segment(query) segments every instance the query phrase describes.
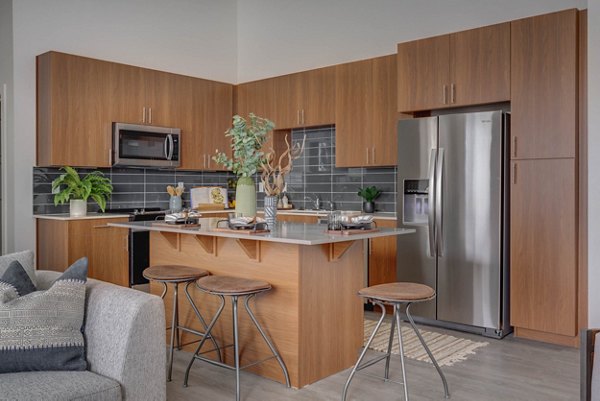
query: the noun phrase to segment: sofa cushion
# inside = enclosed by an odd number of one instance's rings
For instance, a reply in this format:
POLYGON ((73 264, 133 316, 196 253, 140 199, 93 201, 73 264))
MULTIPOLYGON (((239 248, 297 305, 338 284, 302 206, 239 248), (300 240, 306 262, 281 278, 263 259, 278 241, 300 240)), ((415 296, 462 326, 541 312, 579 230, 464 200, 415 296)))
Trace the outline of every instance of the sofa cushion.
POLYGON ((83 401, 95 401, 122 400, 120 384, 116 381, 89 371, 81 372, 25 372, 0 374, 0 399, 20 401, 37 401, 41 400, 54 401, 74 400, 83 401))
POLYGON ((35 273, 34 262, 34 254, 32 250, 29 250, 0 256, 0 276, 2 276, 9 266, 12 261, 17 260, 23 267, 36 287, 37 289, 37 282, 35 273))
POLYGON ((36 288, 29 276, 22 265, 17 260, 13 260, 10 264, 6 271, 0 277, 0 281, 13 286, 17 292, 18 296, 23 296, 36 291, 36 288))
POLYGON ((19 297, 14 286, 0 282, 0 373, 51 370, 84 370, 88 367, 85 358, 84 338, 82 333, 84 320, 87 267, 87 258, 81 258, 65 271, 48 290, 35 292, 19 297))

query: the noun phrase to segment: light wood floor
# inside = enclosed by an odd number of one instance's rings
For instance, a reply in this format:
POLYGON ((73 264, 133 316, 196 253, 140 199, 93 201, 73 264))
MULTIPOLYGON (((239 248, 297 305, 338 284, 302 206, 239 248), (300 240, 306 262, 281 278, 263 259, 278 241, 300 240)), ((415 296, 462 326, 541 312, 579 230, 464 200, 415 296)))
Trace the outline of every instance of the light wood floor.
MULTIPOLYGON (((465 361, 443 368, 449 383, 452 401, 574 401, 579 400, 579 350, 516 339, 511 336, 502 340, 486 339, 490 344, 465 361)), ((168 401, 200 400, 227 401, 235 399, 234 372, 196 361, 192 369, 188 389, 182 386, 184 372, 191 355, 182 351, 176 352, 172 382, 167 385, 168 401)), ((242 401, 312 400, 339 401, 349 369, 298 390, 288 389, 283 385, 243 371, 241 379, 242 401)), ((406 359, 410 401, 444 400, 442 384, 432 364, 406 359)), ((369 400, 402 400, 402 387, 393 383, 384 383, 377 379, 357 373, 348 392, 348 401, 369 400)), ((393 380, 401 379, 398 356, 392 359, 391 375, 393 380)), ((482 341, 482 337, 426 327, 427 330, 442 331, 457 336, 482 341)), ((380 375, 383 370, 381 363, 362 371, 380 375)))

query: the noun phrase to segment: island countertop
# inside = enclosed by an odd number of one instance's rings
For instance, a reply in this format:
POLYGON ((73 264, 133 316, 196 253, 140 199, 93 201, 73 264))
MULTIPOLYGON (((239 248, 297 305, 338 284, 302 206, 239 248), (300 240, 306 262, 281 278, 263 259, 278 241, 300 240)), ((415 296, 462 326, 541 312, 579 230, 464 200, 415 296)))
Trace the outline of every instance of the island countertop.
POLYGON ((278 222, 275 228, 270 233, 256 234, 216 231, 215 230, 218 221, 223 220, 218 218, 200 218, 200 227, 184 227, 179 225, 167 226, 163 223, 151 222, 126 222, 110 223, 106 225, 137 230, 144 230, 184 234, 246 239, 252 240, 304 245, 315 245, 366 239, 380 237, 409 234, 414 233, 415 229, 391 228, 381 228, 377 231, 373 232, 358 233, 350 235, 330 234, 326 233, 326 224, 309 224, 289 222, 278 222))

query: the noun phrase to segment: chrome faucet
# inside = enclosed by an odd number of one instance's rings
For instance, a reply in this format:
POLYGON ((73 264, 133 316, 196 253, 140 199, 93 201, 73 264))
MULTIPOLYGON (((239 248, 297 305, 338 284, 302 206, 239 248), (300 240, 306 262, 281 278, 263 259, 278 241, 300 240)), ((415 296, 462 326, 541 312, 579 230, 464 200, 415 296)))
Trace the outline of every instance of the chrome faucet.
POLYGON ((313 203, 313 209, 317 209, 316 210, 320 209, 321 204, 321 200, 319 196, 315 194, 310 194, 306 196, 305 195, 304 200, 311 200, 313 203))

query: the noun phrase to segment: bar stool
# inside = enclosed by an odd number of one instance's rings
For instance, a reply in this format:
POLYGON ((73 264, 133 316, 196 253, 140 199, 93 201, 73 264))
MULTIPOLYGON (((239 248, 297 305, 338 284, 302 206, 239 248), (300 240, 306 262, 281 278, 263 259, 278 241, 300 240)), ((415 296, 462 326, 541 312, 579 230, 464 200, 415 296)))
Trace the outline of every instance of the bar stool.
POLYGON ((167 330, 171 330, 170 349, 168 367, 167 381, 171 381, 175 338, 177 342, 177 348, 181 350, 181 346, 179 338, 180 330, 192 333, 202 337, 203 341, 208 336, 211 340, 215 348, 218 352, 219 360, 221 360, 219 347, 215 340, 206 334, 206 323, 192 299, 191 295, 189 294, 188 287, 200 278, 210 274, 205 270, 193 267, 178 265, 157 265, 146 268, 142 273, 145 278, 151 281, 160 282, 164 288, 161 297, 163 300, 167 292, 169 283, 173 284, 173 309, 171 325, 167 330), (187 283, 184 290, 186 296, 188 300, 205 331, 205 333, 200 332, 184 326, 179 326, 179 318, 178 295, 179 284, 187 283))
POLYGON ((450 398, 447 382, 441 369, 417 328, 410 313, 410 306, 414 303, 428 301, 434 299, 436 295, 434 290, 430 287, 422 284, 401 282, 371 286, 358 291, 359 296, 380 307, 382 311, 382 315, 362 351, 347 380, 343 390, 342 401, 345 401, 348 388, 356 372, 374 364, 384 359, 386 360, 384 378, 385 382, 389 380, 389 368, 395 327, 398 333, 404 392, 404 400, 409 401, 404 358, 404 347, 401 326, 401 318, 400 305, 406 305, 406 315, 415 333, 423 346, 441 378, 444 389, 445 398, 450 398), (393 315, 387 352, 385 355, 376 357, 366 362, 361 365, 362 360, 381 326, 386 314, 385 304, 393 305, 393 315))
POLYGON ((236 401, 240 401, 240 370, 257 364, 273 358, 276 358, 284 374, 287 387, 290 387, 289 375, 286 367, 279 353, 266 335, 264 331, 249 307, 249 301, 258 294, 271 290, 271 286, 268 282, 233 277, 221 276, 205 276, 196 281, 197 288, 207 293, 218 296, 221 302, 217 312, 211 321, 206 331, 206 335, 201 341, 186 370, 184 381, 184 387, 187 387, 190 369, 196 359, 204 361, 208 363, 235 371, 236 375, 236 401), (234 356, 234 367, 230 366, 220 361, 215 361, 204 357, 199 354, 201 348, 206 339, 210 334, 221 314, 224 308, 226 296, 231 298, 233 318, 234 356), (272 353, 272 357, 240 367, 239 354, 238 311, 238 300, 241 296, 244 300, 245 308, 250 318, 272 353))

